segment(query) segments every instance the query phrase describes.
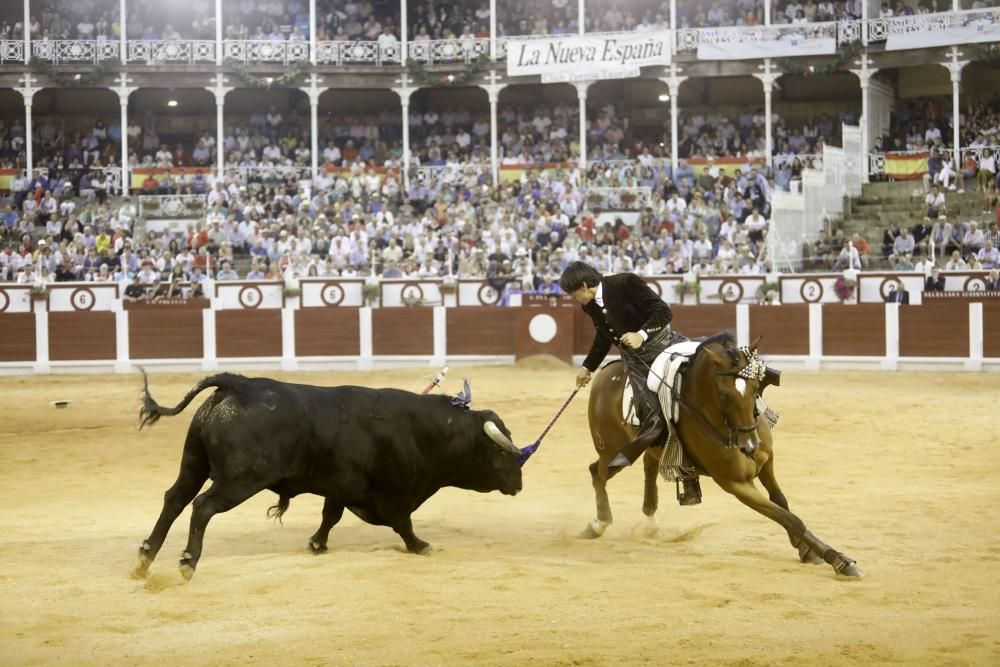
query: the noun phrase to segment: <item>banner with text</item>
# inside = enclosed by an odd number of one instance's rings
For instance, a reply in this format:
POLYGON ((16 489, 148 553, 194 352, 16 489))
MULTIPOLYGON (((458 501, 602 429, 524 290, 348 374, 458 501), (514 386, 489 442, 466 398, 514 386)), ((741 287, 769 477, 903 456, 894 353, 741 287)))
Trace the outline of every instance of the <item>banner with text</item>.
POLYGON ((981 19, 964 23, 956 22, 946 27, 920 32, 893 33, 888 36, 885 46, 885 50, 904 50, 930 48, 971 43, 1000 42, 1000 22, 987 19, 981 19))
POLYGON ((671 63, 671 31, 656 31, 629 34, 577 35, 525 40, 510 39, 507 46, 507 76, 542 75, 571 75, 593 73, 595 79, 608 77, 600 73, 631 71, 646 65, 666 65, 671 63))
POLYGON ((768 38, 755 41, 724 41, 713 43, 698 43, 697 56, 699 60, 734 60, 827 55, 836 53, 837 44, 835 38, 805 35, 802 31, 789 29, 785 32, 770 34, 768 38))

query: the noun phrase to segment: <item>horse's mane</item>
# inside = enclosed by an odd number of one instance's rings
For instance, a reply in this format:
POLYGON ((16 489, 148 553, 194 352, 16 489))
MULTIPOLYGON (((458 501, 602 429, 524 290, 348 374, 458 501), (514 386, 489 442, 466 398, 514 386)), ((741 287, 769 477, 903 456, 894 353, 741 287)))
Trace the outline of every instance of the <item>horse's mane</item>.
POLYGON ((739 363, 739 352, 735 346, 735 337, 728 331, 725 331, 706 338, 702 340, 698 348, 699 353, 705 348, 710 345, 717 344, 721 347, 722 351, 726 352, 732 358, 734 363, 739 363))

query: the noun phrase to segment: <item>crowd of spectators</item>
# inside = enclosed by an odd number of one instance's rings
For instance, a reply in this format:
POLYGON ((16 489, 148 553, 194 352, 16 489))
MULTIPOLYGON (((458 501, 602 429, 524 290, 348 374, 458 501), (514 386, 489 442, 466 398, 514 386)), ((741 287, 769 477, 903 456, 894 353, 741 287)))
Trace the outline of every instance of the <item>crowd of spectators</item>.
POLYGON ((301 0, 224 0, 222 10, 224 33, 224 39, 266 41, 308 41, 310 30, 309 3, 301 0))
POLYGON ((279 278, 290 281, 306 275, 408 277, 452 276, 485 278, 501 291, 552 285, 568 262, 582 259, 605 271, 633 271, 647 276, 674 273, 765 273, 768 265, 764 243, 769 225, 769 185, 764 175, 747 168, 729 176, 710 169, 698 176, 689 168, 665 174, 631 226, 619 219, 598 221, 585 194, 586 175, 573 170, 528 172, 519 180, 491 188, 485 175, 451 183, 415 180, 405 192, 397 173, 354 165, 350 170, 323 175, 310 187, 289 177, 284 183, 249 188, 234 179, 213 183, 209 174, 206 215, 182 234, 152 233, 136 239, 137 204, 130 198, 87 201, 66 190, 59 195, 42 173, 18 187, 0 219, 0 277, 23 282, 62 280, 139 280, 151 297, 162 282, 184 284, 188 292, 206 279, 279 278))
MULTIPOLYGON (((702 28, 764 25, 765 17, 764 2, 771 2, 770 15, 773 26, 861 19, 863 0, 715 0, 710 2, 680 1, 677 7, 677 28, 702 28)), ((222 7, 225 39, 300 41, 309 39, 309 8, 306 0, 225 0, 222 7)), ((317 4, 317 40, 374 40, 386 45, 399 43, 400 3, 383 0, 320 0, 317 4)), ((119 39, 118 3, 99 0, 45 0, 30 21, 33 39, 119 39)), ((215 34, 215 8, 212 0, 194 0, 178 12, 172 4, 169 12, 154 2, 130 2, 127 29, 129 39, 213 39, 215 34)), ((451 4, 415 3, 409 7, 409 38, 414 41, 489 38, 489 3, 478 0, 462 0, 451 4)), ((580 23, 577 3, 570 0, 547 0, 538 4, 525 0, 510 0, 497 2, 497 36, 577 34, 580 23)), ((670 3, 659 0, 640 0, 624 3, 619 0, 589 0, 583 25, 588 32, 661 30, 670 28, 670 3)), ((942 0, 899 1, 882 3, 877 15, 882 18, 951 10, 951 5, 942 0)), ((0 37, 19 40, 24 32, 19 21, 9 20, 0 25, 0 37)), ((996 5, 992 1, 977 0, 964 3, 965 8, 979 8, 996 5)))

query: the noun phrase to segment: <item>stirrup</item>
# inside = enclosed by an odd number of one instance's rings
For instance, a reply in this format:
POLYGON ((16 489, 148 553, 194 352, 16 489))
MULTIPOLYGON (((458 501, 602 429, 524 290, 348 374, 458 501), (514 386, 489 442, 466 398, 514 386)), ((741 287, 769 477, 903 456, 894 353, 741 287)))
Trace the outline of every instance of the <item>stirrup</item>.
POLYGON ((699 477, 693 477, 695 478, 676 481, 676 495, 678 502, 681 506, 687 506, 696 505, 701 503, 701 491, 699 477))

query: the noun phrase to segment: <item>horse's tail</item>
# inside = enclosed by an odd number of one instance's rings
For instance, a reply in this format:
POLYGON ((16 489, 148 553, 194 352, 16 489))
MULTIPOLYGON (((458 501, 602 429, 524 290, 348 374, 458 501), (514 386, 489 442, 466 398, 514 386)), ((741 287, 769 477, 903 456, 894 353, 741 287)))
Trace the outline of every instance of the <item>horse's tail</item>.
POLYGON ((144 384, 141 396, 142 404, 140 411, 140 422, 139 429, 154 424, 163 416, 174 416, 184 410, 197 394, 210 387, 222 388, 236 390, 243 387, 248 378, 236 374, 224 373, 208 377, 199 382, 182 400, 179 404, 171 408, 166 408, 159 405, 151 395, 148 388, 148 376, 144 369, 140 368, 143 375, 144 384))

